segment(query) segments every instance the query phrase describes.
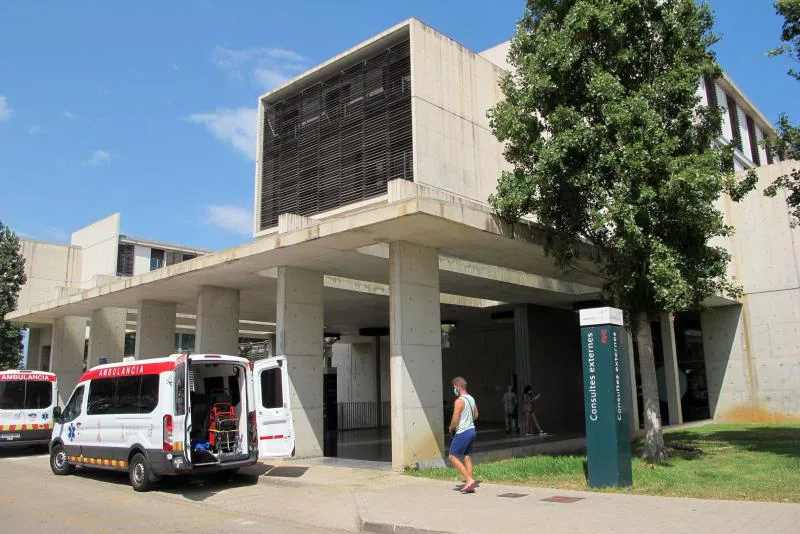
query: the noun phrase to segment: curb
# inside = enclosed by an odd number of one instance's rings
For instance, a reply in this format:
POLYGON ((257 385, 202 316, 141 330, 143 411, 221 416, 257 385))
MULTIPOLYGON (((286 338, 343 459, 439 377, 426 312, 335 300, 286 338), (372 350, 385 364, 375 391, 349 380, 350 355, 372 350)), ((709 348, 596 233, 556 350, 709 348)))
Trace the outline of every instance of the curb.
POLYGON ((421 528, 384 522, 360 520, 360 531, 362 532, 380 534, 453 534, 447 531, 431 530, 421 528))

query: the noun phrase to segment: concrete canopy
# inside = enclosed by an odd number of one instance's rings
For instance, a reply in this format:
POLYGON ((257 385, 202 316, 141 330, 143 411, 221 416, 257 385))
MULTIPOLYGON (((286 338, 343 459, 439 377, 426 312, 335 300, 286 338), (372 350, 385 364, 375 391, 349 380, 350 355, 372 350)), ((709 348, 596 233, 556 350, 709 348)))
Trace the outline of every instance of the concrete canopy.
POLYGON ((62 316, 91 316, 92 311, 104 307, 135 308, 139 300, 148 299, 177 302, 179 313, 193 313, 201 285, 241 289, 240 320, 275 321, 276 284, 275 268, 285 265, 320 271, 326 274, 326 317, 331 319, 330 327, 357 331, 358 327, 375 323, 375 310, 385 302, 388 318, 388 253, 385 244, 394 241, 405 241, 436 248, 442 257, 440 264, 441 292, 459 297, 444 298, 444 303, 481 307, 502 303, 533 302, 554 306, 568 306, 573 302, 597 298, 600 281, 592 260, 581 261, 579 270, 563 274, 543 252, 545 234, 530 224, 506 225, 483 206, 426 197, 420 189, 410 198, 383 200, 345 218, 339 217, 318 220, 297 218, 298 222, 243 245, 72 295, 8 314, 7 319, 33 325, 50 323, 62 316), (474 299, 491 299, 483 305, 474 299))

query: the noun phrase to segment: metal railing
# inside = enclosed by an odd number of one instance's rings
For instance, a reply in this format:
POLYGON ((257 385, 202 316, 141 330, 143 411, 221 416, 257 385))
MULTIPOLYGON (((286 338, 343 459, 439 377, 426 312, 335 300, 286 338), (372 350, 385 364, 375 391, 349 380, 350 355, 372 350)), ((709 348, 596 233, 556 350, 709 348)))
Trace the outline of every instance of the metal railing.
MULTIPOLYGON (((350 430, 378 428, 377 413, 377 403, 373 402, 337 402, 338 414, 338 430, 350 430)), ((390 419, 390 402, 385 401, 380 403, 381 417, 381 428, 385 428, 389 427, 390 419)))

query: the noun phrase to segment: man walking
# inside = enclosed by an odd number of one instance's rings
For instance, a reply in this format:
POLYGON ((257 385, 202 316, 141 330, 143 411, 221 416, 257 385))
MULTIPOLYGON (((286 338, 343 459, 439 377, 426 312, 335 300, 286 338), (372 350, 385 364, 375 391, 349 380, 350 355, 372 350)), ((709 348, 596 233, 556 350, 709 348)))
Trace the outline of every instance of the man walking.
POLYGON ((513 386, 509 385, 507 390, 502 399, 504 407, 506 431, 506 433, 510 433, 516 428, 519 434, 519 428, 517 422, 517 397, 513 390, 513 386))
POLYGON ((453 392, 456 397, 453 414, 449 428, 450 433, 453 437, 450 448, 449 459, 452 464, 459 472, 465 480, 465 484, 461 490, 462 493, 475 493, 476 482, 473 477, 473 465, 471 457, 473 445, 476 435, 474 423, 479 414, 474 398, 467 391, 467 381, 462 377, 457 377, 452 380, 453 392))

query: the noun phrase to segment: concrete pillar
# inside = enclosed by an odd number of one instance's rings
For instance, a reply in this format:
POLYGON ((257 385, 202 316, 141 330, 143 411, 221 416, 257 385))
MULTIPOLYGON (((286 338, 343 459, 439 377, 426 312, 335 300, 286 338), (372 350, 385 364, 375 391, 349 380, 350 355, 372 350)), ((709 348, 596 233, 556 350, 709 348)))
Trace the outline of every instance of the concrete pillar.
POLYGON ((390 352, 392 464, 395 471, 420 463, 424 465, 443 465, 444 449, 444 426, 442 405, 443 393, 438 253, 435 249, 403 242, 392 242, 390 246, 390 352))
MULTIPOLYGON (((626 325, 626 336, 628 356, 629 376, 630 410, 630 428, 631 436, 635 436, 638 432, 640 423, 639 416, 638 396, 635 365, 634 341, 630 324, 626 325)), ((625 318, 629 318, 628 313, 625 318)))
POLYGON ((175 346, 176 315, 177 309, 176 303, 151 300, 141 300, 138 306, 136 340, 134 357, 138 359, 165 357, 174 352, 175 346))
POLYGON ((55 373, 58 378, 59 401, 61 406, 65 404, 77 384, 84 369, 84 363, 85 337, 87 320, 83 317, 66 316, 55 320, 53 325, 51 343, 50 367, 49 371, 55 373))
POLYGON ((29 328, 28 335, 27 351, 25 358, 25 369, 39 370, 41 351, 41 337, 42 329, 38 328, 29 328))
POLYGON ((519 304, 514 306, 514 324, 515 346, 515 370, 517 377, 517 395, 521 399, 522 392, 527 385, 532 385, 532 370, 529 315, 529 306, 526 304, 519 304))
POLYGON ((295 456, 300 458, 319 457, 323 455, 323 377, 324 371, 323 348, 323 273, 288 267, 279 267, 278 273, 276 344, 276 354, 286 356, 290 386, 290 399, 295 435, 295 456))
POLYGON ((90 368, 98 365, 101 357, 106 358, 107 363, 121 362, 124 355, 125 341, 125 332, 127 313, 127 309, 109 307, 96 310, 92 313, 90 330, 88 360, 87 367, 90 368))
POLYGON ((238 355, 239 321, 239 290, 219 287, 203 286, 200 290, 197 302, 195 352, 232 355, 238 355))
POLYGON ((669 425, 683 424, 682 411, 680 393, 680 387, 677 363, 677 358, 674 325, 674 315, 670 313, 662 313, 660 316, 660 325, 665 375, 666 394, 669 414, 669 425))

